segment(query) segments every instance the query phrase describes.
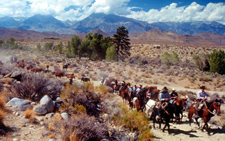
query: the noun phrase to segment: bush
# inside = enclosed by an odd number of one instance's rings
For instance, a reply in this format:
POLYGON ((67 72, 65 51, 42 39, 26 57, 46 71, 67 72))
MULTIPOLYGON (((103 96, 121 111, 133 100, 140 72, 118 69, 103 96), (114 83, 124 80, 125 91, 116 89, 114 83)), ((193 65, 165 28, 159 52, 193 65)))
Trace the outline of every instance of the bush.
POLYGON ((48 95, 53 99, 54 99, 59 96, 60 93, 62 88, 63 84, 58 81, 51 79, 47 79, 41 75, 25 74, 22 76, 22 80, 21 83, 14 83, 11 88, 11 92, 15 93, 16 94, 21 98, 25 99, 29 99, 33 101, 39 101, 43 96, 47 94, 48 95))
POLYGON ((50 43, 45 43, 44 47, 45 51, 47 51, 51 50, 53 46, 53 42, 48 42, 50 43))
POLYGON ((116 61, 117 57, 116 50, 114 46, 110 46, 112 47, 107 48, 106 53, 106 60, 109 61, 116 61))
POLYGON ((161 59, 162 63, 164 63, 168 65, 177 64, 179 62, 179 58, 177 54, 175 53, 169 54, 171 53, 165 52, 161 55, 161 59))
POLYGON ((148 118, 143 112, 139 112, 135 110, 130 111, 127 107, 127 106, 122 105, 118 105, 122 110, 120 115, 114 117, 114 120, 116 124, 121 126, 121 125, 128 129, 132 132, 136 132, 138 136, 138 140, 143 140, 148 141, 152 139, 153 137, 153 136, 150 132, 150 127, 148 122, 148 118))
POLYGON ((225 74, 225 55, 224 51, 220 50, 218 51, 214 49, 212 53, 211 52, 209 61, 210 67, 210 71, 212 72, 216 72, 220 74, 225 74))
POLYGON ((55 125, 56 132, 60 134, 63 134, 63 140, 66 141, 86 141, 90 140, 97 141, 104 139, 109 138, 108 132, 108 128, 104 123, 100 123, 93 117, 83 114, 80 114, 82 115, 72 117, 70 120, 64 120, 60 122, 57 122, 55 125))

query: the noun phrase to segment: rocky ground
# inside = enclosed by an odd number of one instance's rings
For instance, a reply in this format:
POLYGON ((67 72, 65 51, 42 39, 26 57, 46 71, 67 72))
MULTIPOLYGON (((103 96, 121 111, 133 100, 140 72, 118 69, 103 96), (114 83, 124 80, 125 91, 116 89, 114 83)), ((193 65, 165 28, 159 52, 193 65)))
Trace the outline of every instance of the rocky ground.
MULTIPOLYGON (((186 77, 186 73, 181 73, 188 70, 175 70, 180 74, 170 76, 164 73, 157 73, 161 70, 158 68, 152 69, 151 65, 143 66, 131 65, 124 63, 96 62, 88 61, 84 60, 80 61, 76 61, 71 59, 67 61, 69 62, 76 63, 76 67, 70 67, 65 71, 68 73, 74 73, 76 77, 73 82, 76 83, 81 83, 80 78, 84 75, 91 78, 91 82, 93 82, 95 86, 99 86, 101 77, 106 76, 114 77, 120 80, 125 80, 133 85, 134 84, 142 84, 143 86, 152 85, 157 86, 157 88, 161 90, 165 85, 170 89, 174 88, 178 91, 191 91, 195 93, 198 91, 198 86, 205 85, 209 88, 206 91, 210 94, 217 93, 223 97, 225 86, 220 86, 220 88, 210 89, 214 83, 215 79, 209 82, 195 81, 193 85, 186 77)), ((9 141, 29 141, 36 140, 49 141, 60 140, 60 135, 56 135, 44 126, 56 115, 34 116, 35 121, 24 118, 24 112, 13 108, 14 107, 7 107, 7 112, 6 116, 4 120, 5 125, 10 127, 12 129, 6 137, 2 136, 0 140, 9 141)), ((217 126, 212 126, 212 132, 210 136, 204 131, 199 130, 194 122, 192 125, 192 129, 188 124, 187 117, 184 117, 181 124, 177 124, 171 123, 171 129, 172 133, 168 134, 167 130, 163 133, 156 125, 156 129, 150 129, 154 136, 154 140, 159 141, 181 141, 185 140, 202 141, 216 140, 217 141, 225 141, 225 129, 221 127, 217 126)), ((64 62, 62 58, 52 57, 42 57, 32 56, 34 57, 29 59, 41 62, 40 66, 50 65, 49 69, 54 71, 55 67, 61 68, 64 62), (58 61, 60 63, 55 63, 58 61)), ((5 54, 1 54, 1 60, 5 62, 9 61, 10 57, 5 54)), ((122 100, 117 94, 114 94, 115 98, 122 100)), ((218 82, 223 83, 223 75, 218 82)), ((59 78, 65 80, 63 81, 68 81, 67 77, 59 78)), ((53 75, 47 74, 49 78, 54 77, 53 75)), ((24 54, 21 55, 17 54, 19 56, 23 56, 24 54)), ((225 109, 223 104, 223 109, 225 109)), ((150 125, 152 124, 150 120, 150 125)))

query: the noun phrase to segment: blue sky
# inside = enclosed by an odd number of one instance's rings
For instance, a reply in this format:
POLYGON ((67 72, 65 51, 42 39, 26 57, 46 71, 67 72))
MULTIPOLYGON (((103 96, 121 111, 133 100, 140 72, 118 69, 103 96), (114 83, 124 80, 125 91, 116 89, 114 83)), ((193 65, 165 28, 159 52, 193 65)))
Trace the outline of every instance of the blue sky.
POLYGON ((220 23, 225 24, 225 0, 220 1, 218 0, 208 1, 210 0, 182 0, 184 1, 176 0, 6 0, 0 0, 0 17, 8 16, 13 17, 30 17, 36 14, 51 15, 60 20, 65 20, 78 21, 83 19, 93 13, 98 13, 115 14, 148 22, 148 23, 159 22, 169 22, 167 21, 176 22, 204 21, 215 21, 220 23))

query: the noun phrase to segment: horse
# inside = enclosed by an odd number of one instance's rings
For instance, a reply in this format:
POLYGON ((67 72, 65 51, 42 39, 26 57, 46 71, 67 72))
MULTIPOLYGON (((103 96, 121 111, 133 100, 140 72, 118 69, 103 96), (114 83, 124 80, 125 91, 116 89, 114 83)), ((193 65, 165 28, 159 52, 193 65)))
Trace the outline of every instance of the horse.
MULTIPOLYGON (((202 110, 198 112, 199 117, 201 117, 204 121, 204 127, 203 125, 202 130, 203 130, 205 126, 206 128, 206 130, 210 136, 210 134, 208 124, 207 124, 210 119, 215 115, 213 112, 215 110, 217 115, 221 114, 220 113, 220 108, 222 101, 222 100, 217 98, 215 99, 211 99, 208 103, 207 100, 204 104, 204 106, 202 110)), ((194 106, 195 103, 193 103, 190 108, 189 111, 188 116, 189 120, 189 124, 191 127, 192 117, 195 112, 196 114, 196 110, 194 106)), ((199 118, 195 118, 196 122, 198 126, 199 128, 200 126, 200 125, 197 119, 199 118)))
POLYGON ((129 104, 130 102, 129 89, 128 85, 129 87, 130 85, 130 83, 126 83, 124 87, 123 85, 119 92, 119 95, 122 97, 123 101, 124 103, 126 99, 127 101, 128 99, 129 104))
POLYGON ((115 82, 115 85, 113 85, 113 92, 119 91, 121 86, 121 83, 117 83, 119 82, 117 80, 113 81, 115 82))
POLYGON ((112 83, 116 83, 114 82, 117 81, 116 79, 112 78, 105 78, 102 84, 110 87, 113 89, 113 88, 115 84, 112 83))
POLYGON ((63 65, 63 69, 66 69, 67 71, 67 69, 70 64, 71 63, 67 63, 63 65))
POLYGON ((175 108, 175 111, 176 121, 182 121, 183 115, 183 111, 185 110, 186 106, 186 104, 187 98, 184 98, 176 100, 174 104, 175 108), (180 116, 181 114, 181 118, 180 116))
POLYGON ((152 113, 155 105, 156 105, 156 101, 151 99, 150 98, 146 104, 145 103, 144 113, 149 117, 150 117, 150 113, 152 113))
POLYGON ((55 74, 56 77, 60 77, 64 76, 64 72, 62 71, 56 71, 55 74))
MULTIPOLYGON (((169 123, 171 119, 172 117, 173 119, 173 113, 174 115, 175 111, 174 105, 173 105, 169 103, 167 107, 165 107, 165 109, 161 111, 161 119, 158 119, 159 125, 160 130, 161 128, 161 124, 164 120, 165 121, 165 125, 162 130, 164 132, 166 127, 168 127, 168 133, 170 133, 170 127, 169 123)), ((152 118, 153 122, 153 128, 155 129, 156 116, 158 115, 158 107, 157 109, 156 104, 153 109, 153 111, 150 117, 151 120, 152 118)))
POLYGON ((141 110, 142 111, 143 111, 145 103, 144 100, 146 96, 146 93, 148 89, 144 88, 145 89, 140 90, 137 95, 136 106, 137 111, 141 110))
POLYGON ((83 77, 82 76, 81 81, 86 82, 90 82, 90 78, 83 77))

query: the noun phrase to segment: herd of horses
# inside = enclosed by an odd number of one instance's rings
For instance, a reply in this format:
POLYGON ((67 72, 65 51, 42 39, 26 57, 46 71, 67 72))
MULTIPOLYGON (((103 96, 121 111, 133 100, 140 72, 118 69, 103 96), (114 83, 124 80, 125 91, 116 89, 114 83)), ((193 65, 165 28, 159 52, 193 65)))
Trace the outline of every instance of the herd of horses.
MULTIPOLYGON (((103 80, 105 81, 101 81, 101 84, 106 85, 112 88, 113 92, 117 92, 120 94, 118 95, 122 97, 124 104, 125 102, 129 104, 130 109, 136 108, 137 111, 141 111, 145 113, 149 118, 151 120, 153 120, 153 127, 155 130, 155 124, 157 120, 159 124, 159 128, 161 128, 161 124, 165 122, 165 124, 162 130, 164 132, 166 127, 168 127, 168 133, 170 133, 170 127, 169 123, 170 121, 174 121, 179 124, 182 120, 183 115, 183 111, 188 111, 189 126, 190 125, 191 127, 192 118, 193 116, 196 112, 195 106, 196 102, 193 102, 189 107, 187 104, 188 97, 182 98, 177 99, 174 103, 168 103, 168 105, 163 111, 160 116, 160 118, 157 118, 158 114, 159 114, 159 110, 157 106, 158 96, 160 92, 160 90, 158 90, 156 86, 149 86, 143 87, 136 95, 136 91, 129 91, 130 85, 130 83, 126 83, 122 87, 122 85, 118 83, 118 81, 112 78, 107 79, 103 80), (146 93, 149 89, 151 94, 151 100, 150 98, 147 102, 145 101, 146 93)), ((208 122, 211 118, 212 117, 217 114, 218 116, 220 113, 220 107, 223 102, 221 98, 220 99, 217 94, 217 96, 211 97, 211 99, 205 103, 205 105, 201 111, 199 111, 199 117, 194 118, 199 128, 200 128, 200 125, 198 121, 198 118, 202 118, 204 121, 204 126, 200 129, 206 129, 206 130, 208 134, 210 133, 210 129, 208 126, 208 122)))
MULTIPOLYGON (((161 129, 161 123, 165 122, 165 126, 163 128, 163 132, 167 126, 168 127, 168 131, 170 134, 170 127, 169 123, 171 119, 175 119, 176 122, 181 121, 182 121, 183 113, 184 110, 188 110, 189 125, 190 124, 191 126, 192 118, 193 114, 196 113, 196 109, 194 108, 195 102, 194 102, 188 107, 186 103, 187 102, 187 98, 181 98, 177 100, 174 104, 169 103, 168 105, 161 114, 161 118, 156 118, 158 115, 158 109, 156 105, 160 91, 161 90, 158 90, 156 86, 148 86, 144 87, 139 91, 137 96, 135 91, 128 91, 131 86, 131 84, 129 83, 125 83, 125 85, 121 86, 116 79, 111 78, 107 78, 103 80, 102 79, 101 84, 111 87, 113 90, 113 92, 118 92, 119 94, 122 98, 124 103, 128 101, 130 109, 136 108, 138 112, 139 111, 145 112, 146 115, 152 120, 153 120, 153 127, 155 128, 156 119, 158 119, 159 126, 161 129), (149 89, 151 94, 151 99, 149 99, 146 103, 145 99, 146 97, 146 93, 149 89)), ((223 101, 217 97, 215 98, 211 98, 210 101, 206 102, 206 103, 203 109, 199 112, 199 116, 204 120, 204 125, 201 130, 206 129, 209 134, 210 130, 207 123, 211 118, 213 116, 217 114, 218 116, 220 113, 220 107, 222 102, 223 104, 223 101)), ((28 64, 24 61, 13 60, 15 63, 17 67, 23 68, 34 72, 49 71, 49 65, 46 65, 46 69, 40 68, 35 66, 31 64, 28 64)), ((65 74, 64 71, 57 71, 53 73, 57 77, 59 77, 66 76, 70 81, 72 84, 72 80, 75 78, 74 74, 65 74)), ((84 82, 89 82, 91 78, 87 78, 83 76, 80 80, 84 82)), ((70 64, 64 64, 62 69, 67 69, 70 64)), ((200 127, 198 120, 198 118, 195 118, 196 124, 200 127)))

